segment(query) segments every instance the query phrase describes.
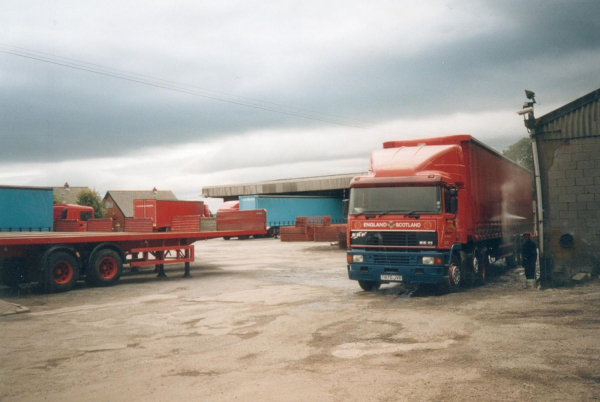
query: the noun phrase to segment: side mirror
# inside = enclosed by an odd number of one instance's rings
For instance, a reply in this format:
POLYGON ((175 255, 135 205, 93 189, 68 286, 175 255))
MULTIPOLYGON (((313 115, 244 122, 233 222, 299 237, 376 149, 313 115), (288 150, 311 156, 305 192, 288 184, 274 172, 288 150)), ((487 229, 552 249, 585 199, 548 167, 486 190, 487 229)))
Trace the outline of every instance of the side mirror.
POLYGON ((348 215, 349 209, 349 199, 344 199, 343 201, 342 199, 343 215, 348 215))

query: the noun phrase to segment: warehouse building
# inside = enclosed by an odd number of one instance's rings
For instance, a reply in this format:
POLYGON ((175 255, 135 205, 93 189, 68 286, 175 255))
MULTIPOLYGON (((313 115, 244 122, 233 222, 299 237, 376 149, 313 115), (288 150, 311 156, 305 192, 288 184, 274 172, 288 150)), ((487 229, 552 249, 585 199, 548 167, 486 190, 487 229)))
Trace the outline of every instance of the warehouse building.
POLYGON ((332 175, 268 181, 243 184, 215 186, 210 186, 202 188, 202 195, 207 198, 222 198, 226 201, 237 200, 239 196, 258 195, 319 196, 325 197, 348 198, 350 182, 355 176, 365 175, 365 173, 349 173, 351 174, 332 175))
POLYGON ((569 281, 575 274, 596 272, 600 267, 600 88, 562 107, 534 120, 526 123, 536 143, 539 157, 542 194, 544 243, 543 248, 543 267, 552 280, 559 283, 569 281))

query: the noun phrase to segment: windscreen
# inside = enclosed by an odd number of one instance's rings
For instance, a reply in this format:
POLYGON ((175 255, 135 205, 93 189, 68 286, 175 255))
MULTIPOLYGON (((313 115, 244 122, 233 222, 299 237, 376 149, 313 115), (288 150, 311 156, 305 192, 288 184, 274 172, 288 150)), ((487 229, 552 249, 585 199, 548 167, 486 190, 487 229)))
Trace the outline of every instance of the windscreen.
POLYGON ((439 186, 426 186, 422 187, 387 187, 365 188, 351 188, 349 211, 350 215, 371 214, 439 214, 442 212, 441 193, 439 186))

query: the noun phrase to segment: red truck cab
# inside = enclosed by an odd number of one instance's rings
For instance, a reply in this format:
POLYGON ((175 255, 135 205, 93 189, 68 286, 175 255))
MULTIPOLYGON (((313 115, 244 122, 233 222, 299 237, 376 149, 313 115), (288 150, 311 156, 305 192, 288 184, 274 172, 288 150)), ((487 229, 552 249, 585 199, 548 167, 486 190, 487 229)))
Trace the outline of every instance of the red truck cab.
POLYGON ((55 204, 53 208, 53 217, 54 221, 61 220, 76 220, 78 223, 78 231, 83 232, 87 231, 87 221, 94 218, 94 210, 92 207, 73 204, 55 204))

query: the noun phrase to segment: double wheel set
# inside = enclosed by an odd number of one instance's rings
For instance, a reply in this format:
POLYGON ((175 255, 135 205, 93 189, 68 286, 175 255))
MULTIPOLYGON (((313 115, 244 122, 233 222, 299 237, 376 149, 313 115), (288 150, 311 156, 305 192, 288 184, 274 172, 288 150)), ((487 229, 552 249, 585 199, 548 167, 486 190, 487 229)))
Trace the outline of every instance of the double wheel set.
POLYGON ((80 257, 78 252, 72 249, 62 247, 48 250, 44 255, 41 262, 42 267, 44 289, 47 293, 62 292, 71 290, 79 279, 82 272, 85 276, 85 280, 88 285, 95 286, 109 286, 115 284, 119 279, 123 270, 123 256, 114 247, 104 246, 101 245, 96 247, 86 259, 80 257))

